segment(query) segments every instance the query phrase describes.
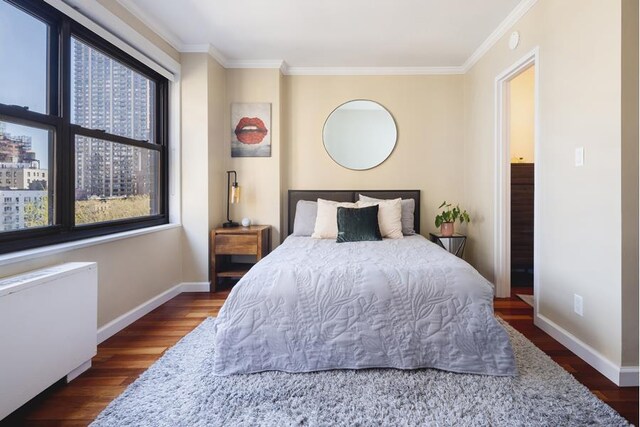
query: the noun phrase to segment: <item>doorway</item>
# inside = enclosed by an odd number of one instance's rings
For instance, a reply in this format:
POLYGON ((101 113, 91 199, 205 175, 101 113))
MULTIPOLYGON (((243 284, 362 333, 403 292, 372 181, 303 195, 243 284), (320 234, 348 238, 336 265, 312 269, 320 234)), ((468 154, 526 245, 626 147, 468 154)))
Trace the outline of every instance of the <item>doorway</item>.
POLYGON ((538 159, 538 94, 539 70, 538 49, 536 48, 497 77, 495 82, 496 106, 496 149, 495 206, 496 210, 494 266, 497 297, 511 297, 512 288, 519 294, 533 294, 534 314, 537 314, 537 262, 536 250, 540 226, 536 212, 539 208, 537 203, 538 159))
POLYGON ((534 175, 535 157, 534 153, 535 121, 535 68, 533 64, 507 82, 508 88, 507 92, 509 145, 510 149, 510 209, 510 268, 511 290, 527 303, 533 307, 534 251, 534 175))

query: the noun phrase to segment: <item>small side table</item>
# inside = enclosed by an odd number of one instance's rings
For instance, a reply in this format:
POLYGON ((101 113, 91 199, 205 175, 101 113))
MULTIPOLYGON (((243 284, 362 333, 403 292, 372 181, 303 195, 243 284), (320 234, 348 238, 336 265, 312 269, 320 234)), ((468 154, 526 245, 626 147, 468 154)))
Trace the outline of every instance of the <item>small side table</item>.
POLYGON ((437 244, 449 252, 461 258, 463 257, 464 249, 466 245, 467 237, 468 236, 457 233, 455 233, 451 236, 443 236, 439 233, 429 233, 430 239, 433 242, 437 244))
POLYGON ((258 261, 271 252, 271 225, 253 225, 249 227, 233 227, 227 228, 219 227, 211 231, 210 240, 211 249, 210 270, 211 290, 215 293, 219 279, 227 278, 234 279, 239 279, 258 261), (255 256, 255 262, 246 262, 240 263, 232 262, 232 255, 244 255, 255 256))

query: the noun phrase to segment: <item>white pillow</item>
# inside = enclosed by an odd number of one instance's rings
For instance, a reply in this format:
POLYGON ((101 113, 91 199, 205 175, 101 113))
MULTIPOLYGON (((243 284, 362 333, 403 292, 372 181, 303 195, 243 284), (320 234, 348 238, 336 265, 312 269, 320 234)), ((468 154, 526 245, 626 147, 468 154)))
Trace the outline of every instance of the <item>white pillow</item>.
POLYGON ((401 198, 388 200, 382 200, 375 202, 371 202, 359 201, 356 203, 359 208, 377 205, 379 206, 378 217, 378 221, 381 233, 384 238, 398 239, 403 237, 402 228, 402 207, 401 198))
MULTIPOLYGON (((402 199, 402 231, 404 236, 416 234, 414 227, 415 200, 412 198, 408 199, 402 199)), ((359 200, 365 202, 376 202, 382 200, 388 200, 386 199, 380 199, 374 198, 359 194, 359 200)))
POLYGON ((325 239, 336 239, 338 231, 337 220, 337 207, 357 208, 357 204, 348 202, 338 202, 321 199, 317 199, 317 212, 315 225, 313 234, 311 236, 312 238, 325 239))

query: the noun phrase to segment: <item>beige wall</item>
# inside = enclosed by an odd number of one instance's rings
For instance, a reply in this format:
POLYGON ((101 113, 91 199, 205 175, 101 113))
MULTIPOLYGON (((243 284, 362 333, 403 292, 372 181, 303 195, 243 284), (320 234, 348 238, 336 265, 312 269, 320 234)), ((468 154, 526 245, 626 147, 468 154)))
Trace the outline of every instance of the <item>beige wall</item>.
POLYGON ((225 114, 228 109, 226 101, 226 70, 212 58, 208 57, 208 97, 209 119, 208 123, 209 129, 208 153, 209 171, 208 175, 209 191, 209 217, 208 228, 213 229, 224 221, 226 213, 226 188, 225 160, 227 153, 225 144, 228 127, 225 121, 225 114))
MULTIPOLYGON (((281 241, 287 237, 288 229, 287 216, 288 202, 287 198, 289 182, 289 172, 288 163, 291 141, 289 131, 289 126, 280 126, 280 154, 281 158, 280 165, 280 219, 281 241)), ((280 73, 280 112, 281 122, 285 123, 290 116, 291 110, 287 101, 289 97, 287 78, 280 73)))
POLYGON ((182 256, 183 272, 183 280, 187 282, 204 282, 209 280, 209 231, 217 224, 222 223, 223 213, 224 176, 223 169, 224 158, 223 145, 223 121, 225 106, 225 70, 207 54, 203 53, 182 54, 182 200, 183 246, 182 256))
POLYGON ((182 204, 183 244, 182 259, 184 280, 188 282, 199 282, 208 280, 208 262, 209 244, 208 240, 209 224, 209 208, 210 202, 208 198, 209 179, 209 163, 208 154, 209 136, 208 57, 206 53, 198 54, 183 54, 181 68, 182 75, 181 92, 182 153, 181 157, 182 167, 182 204))
POLYGON ((476 221, 470 229, 470 260, 487 277, 492 278, 494 218, 494 78, 538 45, 540 49, 540 136, 540 151, 537 159, 540 215, 535 222, 541 233, 536 262, 539 269, 539 313, 591 346, 617 365, 623 361, 638 365, 632 351, 622 348, 622 329, 638 334, 637 319, 622 326, 621 249, 622 201, 621 170, 621 0, 603 2, 599 0, 540 0, 465 76, 465 203, 472 213, 482 213, 486 221, 476 221), (507 38, 513 29, 521 32, 521 44, 514 52, 507 48, 507 38), (583 295, 584 300, 584 318, 573 313, 573 294, 583 295), (585 166, 574 167, 574 150, 577 146, 585 148, 585 166))
POLYGON ((180 258, 180 230, 176 228, 101 244, 48 256, 41 257, 0 267, 1 276, 7 276, 66 262, 96 262, 98 266, 98 327, 102 326, 175 285, 181 282, 182 272, 180 258))
POLYGON ((534 133, 535 111, 534 89, 535 87, 535 71, 534 67, 530 67, 522 73, 509 82, 509 91, 510 97, 509 102, 510 112, 509 116, 510 146, 510 155, 511 161, 516 163, 520 162, 519 157, 523 159, 521 162, 530 163, 534 163, 534 133))
MULTIPOLYGON (((272 247, 276 246, 280 243, 281 229, 280 223, 281 163, 280 111, 281 105, 281 72, 277 69, 228 69, 226 74, 227 82, 225 117, 224 156, 226 170, 236 170, 241 191, 240 203, 231 207, 231 218, 237 222, 246 217, 250 218, 254 224, 267 224, 272 226, 272 247), (250 102, 271 103, 271 157, 239 158, 231 158, 230 151, 231 132, 230 103, 252 103, 250 102)), ((220 200, 226 204, 226 190, 220 200)), ((226 174, 223 180, 226 187, 226 174)))
POLYGON ((622 334, 623 338, 622 365, 638 365, 638 328, 639 316, 638 309, 639 287, 638 260, 639 254, 638 239, 639 229, 638 225, 639 215, 639 146, 638 119, 639 115, 638 100, 638 78, 639 74, 638 59, 639 48, 638 35, 638 17, 639 9, 637 0, 623 0, 622 5, 622 156, 622 229, 622 334))
POLYGON ((463 76, 285 76, 286 85, 284 103, 286 112, 282 125, 286 136, 285 173, 288 189, 420 189, 422 201, 421 232, 425 234, 434 229, 436 209, 442 201, 462 202, 463 173, 463 76), (353 171, 336 164, 325 151, 322 139, 322 128, 327 117, 337 106, 351 99, 370 99, 378 102, 388 109, 395 119, 398 130, 398 142, 391 156, 380 166, 364 171, 353 171))

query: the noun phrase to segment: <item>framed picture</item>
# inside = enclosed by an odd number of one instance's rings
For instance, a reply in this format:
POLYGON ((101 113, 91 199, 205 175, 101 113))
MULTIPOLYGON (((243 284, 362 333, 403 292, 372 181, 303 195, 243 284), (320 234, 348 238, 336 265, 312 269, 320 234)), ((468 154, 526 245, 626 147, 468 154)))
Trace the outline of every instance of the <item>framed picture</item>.
POLYGON ((231 157, 271 157, 271 103, 231 103, 231 157))

